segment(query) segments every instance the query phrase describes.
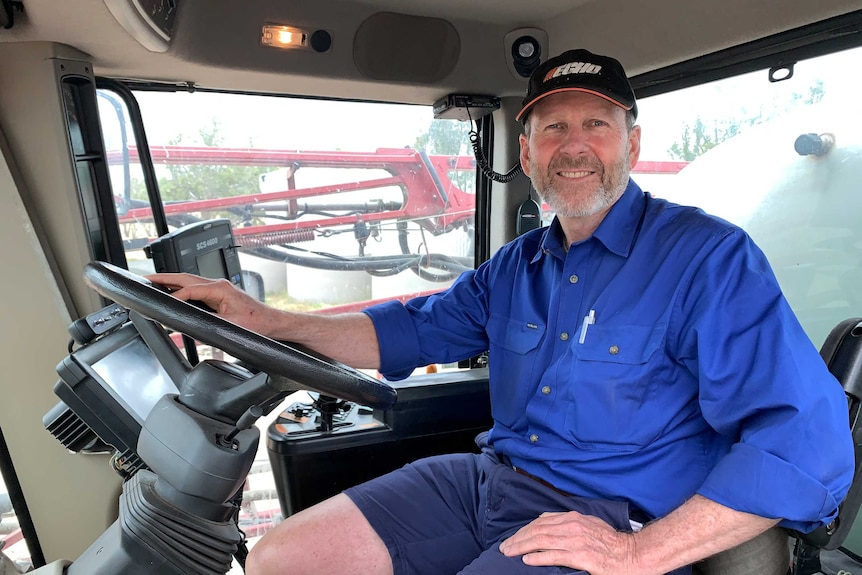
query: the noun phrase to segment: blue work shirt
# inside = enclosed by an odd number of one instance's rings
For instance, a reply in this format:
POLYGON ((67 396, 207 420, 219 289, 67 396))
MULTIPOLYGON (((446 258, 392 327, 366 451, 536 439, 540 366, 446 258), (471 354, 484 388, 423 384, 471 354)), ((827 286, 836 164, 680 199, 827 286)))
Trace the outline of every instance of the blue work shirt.
POLYGON ((416 366, 462 359, 488 350, 491 403, 494 422, 490 437, 494 450, 509 457, 513 464, 569 493, 590 497, 628 500, 655 517, 664 516, 696 493, 734 509, 783 521, 785 527, 808 531, 831 520, 851 483, 854 463, 845 396, 792 312, 763 253, 741 228, 696 209, 653 198, 632 181, 591 237, 568 247, 557 219, 550 227, 532 231, 508 244, 475 271, 464 273, 447 291, 403 303, 391 302, 367 310, 380 339, 381 371, 389 379, 405 378, 416 366))

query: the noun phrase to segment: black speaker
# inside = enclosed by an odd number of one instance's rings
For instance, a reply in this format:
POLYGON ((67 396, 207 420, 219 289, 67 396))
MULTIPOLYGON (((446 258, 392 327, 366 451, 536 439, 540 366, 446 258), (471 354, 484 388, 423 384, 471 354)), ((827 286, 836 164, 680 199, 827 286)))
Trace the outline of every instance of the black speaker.
POLYGON ((535 37, 529 35, 519 36, 512 44, 511 49, 511 55, 514 69, 522 77, 529 78, 532 73, 541 62, 542 50, 540 43, 535 37))
POLYGON ((520 80, 528 79, 532 73, 548 55, 548 37, 546 31, 536 28, 521 28, 512 31, 505 35, 504 40, 505 57, 507 66, 512 74, 520 80))

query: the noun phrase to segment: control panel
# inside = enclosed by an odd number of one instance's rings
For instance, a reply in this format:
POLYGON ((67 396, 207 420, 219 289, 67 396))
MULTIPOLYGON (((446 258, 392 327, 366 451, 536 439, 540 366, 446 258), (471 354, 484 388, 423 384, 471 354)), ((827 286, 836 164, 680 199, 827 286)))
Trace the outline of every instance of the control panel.
POLYGON ((242 290, 244 287, 238 253, 238 247, 235 243, 230 221, 226 219, 217 219, 190 224, 163 236, 152 242, 144 248, 145 255, 153 260, 155 272, 177 272, 190 273, 212 279, 227 279, 242 290))

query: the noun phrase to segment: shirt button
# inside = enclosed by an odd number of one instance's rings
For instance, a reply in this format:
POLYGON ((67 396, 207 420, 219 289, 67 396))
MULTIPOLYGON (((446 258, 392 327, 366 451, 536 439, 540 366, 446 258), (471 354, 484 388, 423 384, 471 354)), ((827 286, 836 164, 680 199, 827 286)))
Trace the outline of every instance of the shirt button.
POLYGON ((569 279, 570 283, 574 284, 578 282, 579 281, 579 277, 575 274, 572 274, 569 279))
POLYGON ((529 436, 530 442, 534 443, 538 442, 539 438, 540 437, 536 434, 532 434, 529 436))
POLYGON ((564 341, 568 340, 569 336, 570 335, 566 332, 562 332, 560 335, 560 339, 564 341))
POLYGON ((547 395, 551 393, 551 387, 549 386, 544 386, 543 388, 542 386, 541 392, 546 395, 547 395))
POLYGON ((609 348, 609 353, 612 355, 618 355, 620 350, 618 346, 614 345, 613 345, 609 348))

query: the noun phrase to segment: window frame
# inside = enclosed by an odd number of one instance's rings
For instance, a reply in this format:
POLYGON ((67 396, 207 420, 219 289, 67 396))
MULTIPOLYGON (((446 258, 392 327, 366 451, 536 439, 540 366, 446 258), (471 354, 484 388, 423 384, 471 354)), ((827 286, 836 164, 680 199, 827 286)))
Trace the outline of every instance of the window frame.
POLYGON ((778 70, 792 66, 800 61, 862 46, 862 9, 839 16, 772 35, 634 76, 629 79, 637 98, 641 99, 760 70, 778 70))

